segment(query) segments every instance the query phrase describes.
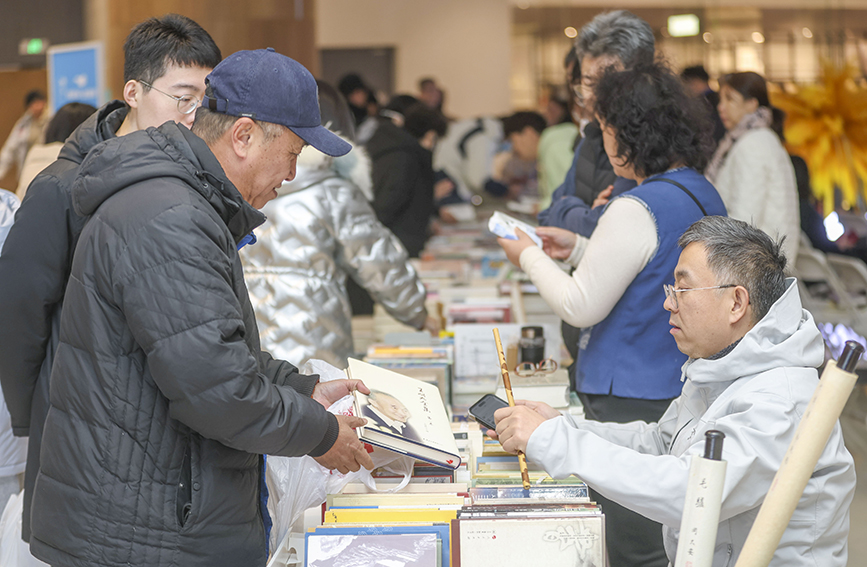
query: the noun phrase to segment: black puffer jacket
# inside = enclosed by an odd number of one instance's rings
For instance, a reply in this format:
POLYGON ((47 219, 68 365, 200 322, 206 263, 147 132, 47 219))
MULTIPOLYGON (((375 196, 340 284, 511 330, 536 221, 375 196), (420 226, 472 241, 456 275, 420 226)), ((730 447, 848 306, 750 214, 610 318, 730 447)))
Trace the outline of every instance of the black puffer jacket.
POLYGON ((116 100, 105 105, 81 124, 66 141, 57 159, 34 179, 18 212, 0 257, 0 381, 11 416, 14 435, 29 436, 23 512, 22 537, 27 542, 30 536, 30 516, 33 488, 39 467, 42 431, 48 408, 49 379, 55 352, 59 339, 60 315, 74 249, 86 219, 75 213, 71 200, 71 188, 79 165, 90 150, 98 144, 114 136, 127 114, 126 104, 116 100))
POLYGON ((422 147, 408 132, 383 119, 366 145, 373 164, 372 172, 374 195, 373 207, 380 222, 392 231, 403 244, 411 257, 417 258, 423 249, 428 237, 428 225, 434 209, 433 204, 434 177, 431 152, 422 147))
POLYGON ((73 203, 78 213, 91 216, 76 250, 61 320, 60 341, 51 378, 51 402, 43 438, 43 456, 33 502, 31 550, 39 558, 55 566, 264 566, 265 539, 258 498, 261 458, 257 453, 291 456, 324 454, 334 443, 338 429, 337 419, 309 397, 318 378, 299 375, 295 367, 260 352, 256 323, 248 297, 236 244, 265 219, 243 200, 205 144, 184 127, 169 123, 108 141, 92 150, 82 165, 73 190, 73 203))

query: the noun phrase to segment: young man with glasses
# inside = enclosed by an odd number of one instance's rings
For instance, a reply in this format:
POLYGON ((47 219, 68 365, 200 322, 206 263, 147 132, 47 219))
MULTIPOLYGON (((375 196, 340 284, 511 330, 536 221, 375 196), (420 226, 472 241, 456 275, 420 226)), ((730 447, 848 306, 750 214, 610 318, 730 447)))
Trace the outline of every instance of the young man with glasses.
POLYGON ((124 45, 124 76, 123 101, 115 100, 102 107, 75 131, 61 150, 58 159, 35 178, 31 184, 6 241, 0 261, 0 345, 0 381, 12 418, 13 433, 18 436, 29 436, 22 532, 25 542, 30 538, 30 511, 35 478, 38 471, 43 426, 49 403, 49 379, 59 335, 60 315, 76 243, 87 219, 74 211, 70 193, 73 180, 79 165, 94 146, 108 139, 172 121, 191 126, 199 99, 204 95, 205 75, 222 60, 220 50, 206 31, 195 22, 183 16, 171 14, 160 18, 151 18, 133 28, 124 45))
MULTIPOLYGON (((575 474, 608 498, 663 525, 662 530, 667 558, 674 565, 692 455, 703 455, 706 431, 713 429, 725 433, 722 459, 728 461, 713 566, 735 565, 758 512, 818 383, 817 369, 824 361, 824 343, 811 314, 802 308, 796 281, 783 275, 787 262, 778 243, 756 228, 728 217, 706 216, 692 225, 677 242, 682 250, 674 272, 675 286, 665 286, 664 307, 669 313, 670 331, 680 351, 689 357, 682 369, 683 393, 673 401, 658 422, 605 423, 574 419, 538 402, 519 401, 516 407, 496 410, 497 434, 506 451, 522 451, 555 478, 575 474)), ((855 487, 854 461, 844 445, 841 429, 838 423, 824 449, 770 565, 776 567, 808 566, 839 567, 846 566, 850 507, 855 487)))

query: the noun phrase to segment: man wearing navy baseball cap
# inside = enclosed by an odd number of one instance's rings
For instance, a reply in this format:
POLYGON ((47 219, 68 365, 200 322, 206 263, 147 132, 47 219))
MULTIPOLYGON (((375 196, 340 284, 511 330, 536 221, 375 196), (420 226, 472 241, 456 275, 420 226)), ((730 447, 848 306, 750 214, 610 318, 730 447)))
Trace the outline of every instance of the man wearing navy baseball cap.
POLYGON ((325 408, 354 389, 370 393, 359 380, 323 382, 260 350, 257 325, 246 289, 238 251, 265 217, 257 209, 276 196, 275 189, 295 175, 295 160, 305 143, 333 156, 348 153, 350 146, 321 126, 315 80, 302 65, 269 49, 234 53, 207 75, 207 92, 191 130, 173 122, 106 141, 93 149, 82 164, 71 193, 77 213, 92 216, 78 242, 61 318, 60 340, 53 369, 51 400, 43 440, 43 454, 58 457, 43 460, 36 484, 32 516, 34 555, 54 566, 264 566, 267 558, 267 517, 262 479, 263 455, 312 456, 320 465, 345 473, 373 463, 353 430, 365 422, 363 418, 329 414, 325 408))

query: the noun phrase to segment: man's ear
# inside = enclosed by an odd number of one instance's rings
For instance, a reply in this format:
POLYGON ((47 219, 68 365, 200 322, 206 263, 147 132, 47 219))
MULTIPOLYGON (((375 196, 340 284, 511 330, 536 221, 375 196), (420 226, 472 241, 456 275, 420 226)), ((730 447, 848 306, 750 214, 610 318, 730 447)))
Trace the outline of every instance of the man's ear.
POLYGON ((122 93, 124 101, 132 108, 137 108, 138 104, 138 98, 142 93, 142 87, 136 80, 130 80, 124 85, 122 93))
POLYGON ((733 325, 739 322, 745 318, 749 319, 752 315, 749 299, 749 293, 745 287, 741 286, 734 287, 733 301, 730 313, 730 321, 733 325))
POLYGON ((230 139, 232 147, 237 156, 241 158, 246 158, 251 150, 256 134, 256 125, 250 118, 242 117, 235 121, 229 131, 230 139))

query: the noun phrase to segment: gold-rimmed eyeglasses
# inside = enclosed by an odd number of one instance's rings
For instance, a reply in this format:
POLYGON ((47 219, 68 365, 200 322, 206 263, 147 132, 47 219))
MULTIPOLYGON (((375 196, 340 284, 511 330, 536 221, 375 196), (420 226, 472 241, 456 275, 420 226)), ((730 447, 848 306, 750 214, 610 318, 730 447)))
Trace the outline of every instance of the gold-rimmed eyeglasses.
POLYGON ((514 372, 519 376, 523 377, 532 376, 536 374, 550 374, 557 370, 559 365, 555 360, 548 358, 549 359, 544 359, 537 363, 528 361, 522 362, 517 365, 514 372))
POLYGON ((200 102, 198 98, 192 95, 175 96, 161 90, 142 80, 137 80, 142 84, 170 98, 174 99, 177 103, 177 108, 178 112, 184 115, 187 115, 191 113, 199 106, 200 102))
POLYGON ((692 291, 710 290, 737 287, 737 284, 729 284, 716 286, 697 288, 676 288, 672 285, 664 284, 663 287, 666 297, 670 299, 675 310, 679 308, 677 293, 692 291))

